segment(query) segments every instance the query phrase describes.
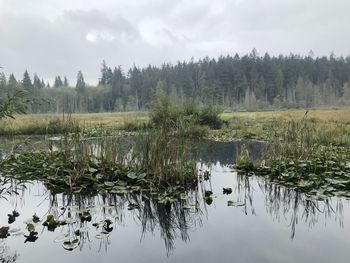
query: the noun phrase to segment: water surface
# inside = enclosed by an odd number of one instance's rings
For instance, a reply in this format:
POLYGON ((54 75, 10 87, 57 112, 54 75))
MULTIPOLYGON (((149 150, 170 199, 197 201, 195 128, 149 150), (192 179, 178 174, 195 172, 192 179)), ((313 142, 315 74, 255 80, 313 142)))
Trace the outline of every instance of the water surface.
MULTIPOLYGON (((303 195, 291 190, 266 182, 263 178, 239 176, 227 166, 235 160, 235 155, 239 147, 239 143, 205 143, 199 144, 194 153, 201 169, 210 168, 212 175, 211 179, 199 184, 197 189, 189 192, 186 203, 194 206, 190 209, 183 209, 180 203, 175 203, 170 206, 161 204, 152 198, 148 200, 139 195, 115 196, 83 196, 51 195, 40 182, 30 184, 17 196, 11 196, 8 201, 0 200, 1 213, 0 218, 0 226, 8 225, 6 214, 16 209, 21 214, 11 226, 27 233, 24 222, 35 213, 42 218, 49 214, 62 218, 78 218, 77 214, 80 209, 91 207, 92 221, 59 227, 52 233, 39 224, 37 228, 39 238, 34 243, 26 242, 23 236, 12 236, 0 241, 0 262, 23 262, 27 263, 48 262, 52 263, 67 262, 243 262, 348 262, 350 239, 348 234, 350 213, 350 206, 347 200, 334 198, 325 202, 317 201, 307 201, 303 195), (83 226, 88 231, 81 237, 79 247, 72 251, 64 250, 61 243, 57 243, 54 239, 83 226), (95 237, 102 230, 91 225, 107 218, 111 219, 113 228, 108 238, 99 239, 95 237), (204 190, 212 190, 214 198, 210 205, 203 200, 204 190), (140 209, 128 210, 128 203, 140 203, 140 209), (234 192, 229 195, 223 195, 222 187, 231 187, 234 192), (229 200, 233 201, 239 206, 226 206, 229 200)), ((257 154, 261 146, 251 143, 248 147, 253 154, 257 154)))

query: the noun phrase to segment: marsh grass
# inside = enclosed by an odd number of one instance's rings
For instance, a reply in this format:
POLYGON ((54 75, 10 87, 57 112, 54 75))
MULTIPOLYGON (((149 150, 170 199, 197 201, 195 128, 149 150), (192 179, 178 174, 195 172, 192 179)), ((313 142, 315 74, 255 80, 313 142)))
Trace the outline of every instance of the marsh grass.
POLYGON ((172 136, 167 129, 160 129, 162 130, 149 132, 146 136, 138 138, 133 150, 133 159, 136 163, 135 164, 141 169, 152 173, 155 175, 158 182, 165 185, 174 185, 178 184, 183 185, 192 184, 197 181, 197 168, 195 162, 190 160, 188 142, 185 137, 172 136))
POLYGON ((1 121, 0 126, 0 135, 4 135, 8 136, 15 135, 44 135, 63 134, 67 132, 76 132, 80 130, 79 123, 70 115, 63 115, 59 117, 41 118, 34 118, 32 119, 22 118, 19 120, 7 120, 1 121))
POLYGON ((306 193, 311 196, 322 199, 326 197, 335 195, 340 196, 350 197, 350 154, 348 145, 347 130, 338 125, 328 126, 320 125, 318 120, 308 118, 307 111, 301 120, 281 120, 270 124, 269 131, 270 137, 265 147, 264 152, 262 157, 263 161, 259 163, 253 163, 249 157, 240 157, 242 161, 236 161, 236 167, 239 172, 262 175, 278 183, 306 193))
POLYGON ((130 138, 133 142, 123 147, 120 143, 121 138, 117 136, 104 136, 94 139, 88 139, 84 137, 84 131, 77 131, 73 133, 66 131, 59 141, 50 141, 49 151, 33 152, 26 152, 19 154, 13 154, 8 157, 0 164, 1 169, 0 174, 3 176, 20 180, 36 180, 43 181, 49 189, 56 191, 84 192, 89 191, 113 190, 118 192, 131 189, 119 189, 125 187, 138 186, 130 190, 142 188, 165 188, 176 185, 186 187, 191 187, 197 183, 198 176, 195 162, 189 160, 187 152, 188 148, 185 142, 185 138, 172 137, 172 130, 153 130, 142 136, 130 138))

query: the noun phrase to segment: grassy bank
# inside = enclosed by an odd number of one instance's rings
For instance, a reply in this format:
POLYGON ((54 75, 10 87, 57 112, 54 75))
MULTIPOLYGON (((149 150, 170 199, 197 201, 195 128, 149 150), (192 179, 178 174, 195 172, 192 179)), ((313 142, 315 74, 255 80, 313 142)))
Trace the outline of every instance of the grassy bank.
MULTIPOLYGON (((219 129, 211 129, 206 136, 215 140, 228 140, 245 138, 248 139, 268 139, 271 125, 275 125, 282 121, 299 120, 303 118, 305 114, 305 110, 287 110, 285 111, 245 112, 224 113, 220 114, 220 118, 229 124, 219 129)), ((85 129, 86 132, 93 136, 99 135, 102 129, 105 134, 109 134, 116 130, 133 131, 141 130, 148 126, 150 119, 149 113, 145 112, 127 112, 123 113, 103 113, 81 114, 75 114, 69 115, 75 124, 85 129)), ((0 126, 0 135, 21 135, 50 134, 59 134, 69 129, 72 125, 66 125, 63 120, 63 115, 58 115, 34 114, 32 115, 19 115, 14 119, 3 120, 0 126)), ((337 138, 342 137, 344 138, 350 134, 350 109, 318 109, 308 111, 308 121, 315 124, 321 129, 329 130, 329 133, 335 133, 337 138)))
MULTIPOLYGON (((209 135, 210 139, 225 141, 226 139, 228 141, 234 139, 253 139, 269 141, 271 137, 271 131, 278 132, 283 132, 285 128, 285 123, 293 121, 299 121, 304 119, 306 111, 304 110, 289 110, 285 111, 250 112, 223 113, 219 116, 224 120, 227 121, 229 125, 219 130, 212 130, 209 135)), ((306 122, 316 130, 314 136, 325 143, 331 142, 338 145, 350 145, 350 109, 319 109, 307 111, 307 115, 306 122)))
POLYGON ((67 131, 72 133, 78 127, 86 129, 92 134, 101 127, 105 130, 111 131, 117 129, 135 130, 147 123, 149 119, 146 113, 139 113, 132 112, 128 113, 111 113, 77 114, 66 115, 44 114, 16 115, 14 119, 10 119, 2 120, 0 126, 0 135, 5 135, 9 136, 14 135, 32 135, 61 134, 67 131))

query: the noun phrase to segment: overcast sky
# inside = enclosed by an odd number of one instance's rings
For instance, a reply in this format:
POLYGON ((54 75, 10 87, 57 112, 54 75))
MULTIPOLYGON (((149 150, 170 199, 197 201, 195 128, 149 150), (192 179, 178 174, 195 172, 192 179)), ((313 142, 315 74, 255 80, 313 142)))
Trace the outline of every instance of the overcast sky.
POLYGON ((267 51, 273 55, 295 53, 305 55, 312 49, 316 55, 329 55, 332 50, 337 55, 350 55, 350 0, 344 0, 129 0, 0 0, 0 65, 4 66, 5 73, 14 72, 16 76, 21 78, 25 68, 31 73, 37 72, 40 77, 51 80, 56 74, 67 75, 71 83, 74 84, 77 71, 81 69, 87 81, 92 84, 97 82, 102 60, 106 60, 107 64, 112 66, 121 65, 125 71, 134 64, 139 66, 160 65, 164 62, 176 62, 180 60, 198 59, 206 56, 217 57, 222 54, 247 54, 255 47, 261 55, 267 51))

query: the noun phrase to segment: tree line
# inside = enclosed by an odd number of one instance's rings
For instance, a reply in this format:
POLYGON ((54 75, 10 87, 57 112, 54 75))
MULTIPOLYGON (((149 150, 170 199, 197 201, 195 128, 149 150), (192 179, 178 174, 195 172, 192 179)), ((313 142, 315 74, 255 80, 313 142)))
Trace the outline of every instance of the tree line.
POLYGON ((103 61, 98 85, 90 86, 85 83, 83 73, 79 71, 74 85, 70 85, 66 77, 56 76, 52 86, 34 74, 33 81, 26 70, 21 80, 17 80, 12 73, 7 79, 4 73, 0 73, 0 96, 20 90, 25 90, 29 96, 41 102, 29 105, 28 112, 33 113, 90 112, 121 111, 132 111, 147 110, 153 97, 157 90, 161 90, 175 102, 181 103, 187 100, 195 100, 200 103, 217 105, 229 110, 235 110, 240 109, 253 110, 273 108, 304 108, 330 106, 350 106, 350 57, 336 56, 332 54, 327 57, 314 57, 311 51, 307 56, 291 54, 287 56, 271 56, 267 53, 260 57, 254 48, 251 53, 243 56, 235 55, 220 56, 216 59, 207 57, 196 61, 194 59, 174 64, 166 63, 161 66, 150 66, 141 68, 134 66, 125 72, 120 66, 110 67, 103 61))

